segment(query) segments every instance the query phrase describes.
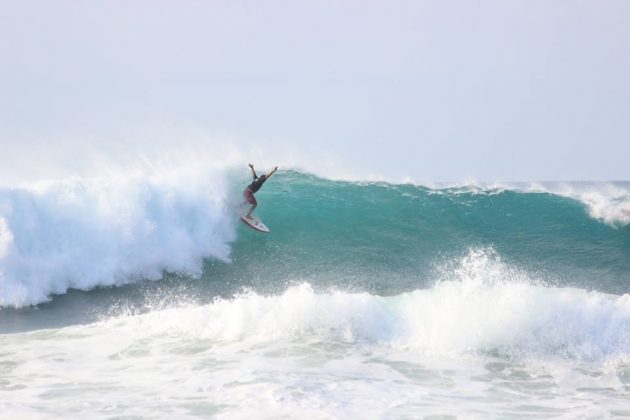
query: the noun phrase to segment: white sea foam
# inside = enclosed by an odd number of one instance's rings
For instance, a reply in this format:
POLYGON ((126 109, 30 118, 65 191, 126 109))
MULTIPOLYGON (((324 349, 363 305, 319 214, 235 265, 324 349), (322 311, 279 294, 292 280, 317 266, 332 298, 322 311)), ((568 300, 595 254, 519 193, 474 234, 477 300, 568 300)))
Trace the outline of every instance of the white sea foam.
POLYGON ((488 286, 463 282, 442 282, 432 289, 420 290, 391 297, 372 296, 366 293, 352 294, 337 292, 318 294, 307 284, 294 287, 279 296, 244 295, 231 300, 220 300, 208 306, 170 309, 135 317, 113 319, 100 327, 120 328, 124 331, 142 332, 147 335, 173 334, 222 342, 252 341, 263 342, 298 339, 359 344, 379 344, 431 354, 499 353, 512 357, 533 356, 603 360, 607 358, 630 359, 630 296, 611 296, 582 290, 538 287, 525 284, 507 284, 488 286))
POLYGON ((68 412, 99 417, 126 416, 195 418, 199 416, 344 418, 351 417, 397 418, 420 414, 478 416, 483 418, 573 416, 578 412, 593 417, 604 417, 627 408, 627 376, 630 353, 630 297, 537 285, 522 271, 501 262, 490 250, 472 250, 444 279, 431 288, 387 297, 339 291, 316 292, 309 284, 299 284, 274 297, 250 293, 204 305, 178 306, 138 315, 117 316, 92 324, 14 334, 0 335, 0 398, 0 410, 10 416, 42 415, 63 418, 68 412))
POLYGON ((617 296, 577 289, 544 286, 523 271, 505 264, 490 250, 472 250, 453 270, 445 270, 443 275, 451 278, 440 281, 433 287, 387 297, 339 291, 316 293, 307 282, 291 287, 281 295, 265 296, 250 292, 231 299, 219 299, 209 305, 168 309, 138 316, 115 318, 104 323, 101 327, 131 329, 148 335, 173 334, 225 342, 288 340, 305 337, 323 342, 334 341, 349 343, 375 343, 433 354, 498 353, 514 356, 543 356, 597 360, 619 357, 623 359, 630 358, 630 295, 617 296))
POLYGON ((0 306, 21 306, 43 302, 53 294, 63 293, 70 288, 87 289, 97 286, 121 284, 138 278, 155 279, 161 277, 162 270, 181 271, 193 275, 199 274, 203 256, 227 260, 235 233, 228 188, 223 171, 208 170, 202 173, 172 172, 148 177, 125 176, 40 182, 13 188, 0 188, 0 306))

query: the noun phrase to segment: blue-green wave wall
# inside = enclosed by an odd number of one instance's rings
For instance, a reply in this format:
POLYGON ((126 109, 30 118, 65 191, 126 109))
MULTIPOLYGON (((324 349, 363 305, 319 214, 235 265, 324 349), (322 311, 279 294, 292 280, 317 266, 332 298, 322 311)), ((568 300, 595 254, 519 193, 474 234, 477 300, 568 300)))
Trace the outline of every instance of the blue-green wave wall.
POLYGON ((219 273, 234 275, 234 281, 255 285, 275 284, 294 279, 303 279, 321 284, 362 289, 384 293, 396 293, 406 289, 429 286, 438 276, 437 271, 454 258, 464 255, 471 249, 491 249, 507 261, 553 283, 619 293, 628 291, 630 280, 630 229, 626 226, 614 226, 592 218, 584 204, 576 200, 549 193, 521 192, 516 190, 457 188, 433 189, 421 186, 331 181, 295 172, 285 172, 269 180, 257 195, 259 206, 256 212, 273 231, 268 235, 260 234, 241 225, 232 252, 232 263, 219 270, 214 263, 205 268, 208 279, 219 273))

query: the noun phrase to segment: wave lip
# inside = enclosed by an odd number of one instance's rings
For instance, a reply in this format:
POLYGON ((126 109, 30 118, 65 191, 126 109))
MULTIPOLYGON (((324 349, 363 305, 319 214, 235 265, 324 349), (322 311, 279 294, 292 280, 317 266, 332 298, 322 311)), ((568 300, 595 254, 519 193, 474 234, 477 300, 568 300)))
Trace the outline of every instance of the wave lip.
POLYGON ((630 225, 630 187, 625 183, 620 183, 588 184, 564 184, 561 186, 549 189, 551 192, 557 194, 575 199, 583 203, 587 206, 590 215, 594 218, 614 226, 623 226, 630 225))
POLYGON ((57 181, 12 188, 0 188, 0 307, 18 307, 44 302, 53 294, 65 293, 70 287, 85 290, 98 286, 118 285, 138 279, 159 279, 163 270, 183 272, 192 275, 201 274, 201 258, 209 256, 224 260, 229 260, 230 244, 236 236, 227 198, 226 186, 220 175, 204 177, 178 176, 155 178, 88 179, 57 181))
POLYGON ((446 188, 447 191, 453 191, 453 187, 456 191, 490 194, 496 194, 508 190, 530 193, 546 193, 568 198, 575 200, 583 204, 592 218, 613 226, 623 226, 630 225, 630 183, 626 182, 538 182, 534 183, 501 183, 467 184, 446 188))

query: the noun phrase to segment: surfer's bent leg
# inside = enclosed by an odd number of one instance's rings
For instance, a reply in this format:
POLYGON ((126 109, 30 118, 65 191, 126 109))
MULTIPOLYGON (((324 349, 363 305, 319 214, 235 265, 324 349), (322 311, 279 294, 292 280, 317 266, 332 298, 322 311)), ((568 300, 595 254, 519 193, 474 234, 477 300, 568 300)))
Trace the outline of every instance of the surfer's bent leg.
POLYGON ((251 204, 251 207, 249 211, 246 216, 246 217, 250 217, 252 213, 257 206, 257 201, 254 196, 254 193, 248 188, 246 188, 243 194, 247 203, 251 204))

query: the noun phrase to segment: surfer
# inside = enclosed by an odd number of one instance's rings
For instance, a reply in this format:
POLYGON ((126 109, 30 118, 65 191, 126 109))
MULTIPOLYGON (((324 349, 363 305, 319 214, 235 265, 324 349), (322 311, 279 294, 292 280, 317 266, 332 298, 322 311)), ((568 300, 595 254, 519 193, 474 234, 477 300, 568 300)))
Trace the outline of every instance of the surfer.
POLYGON ((253 165, 250 162, 248 165, 252 171, 253 181, 251 184, 246 187, 243 193, 245 200, 242 205, 248 203, 252 206, 245 217, 250 218, 251 214, 257 206, 257 201, 254 195, 261 187, 266 180, 270 177, 276 172, 278 168, 277 166, 271 171, 267 174, 264 174, 259 177, 257 175, 253 165))

